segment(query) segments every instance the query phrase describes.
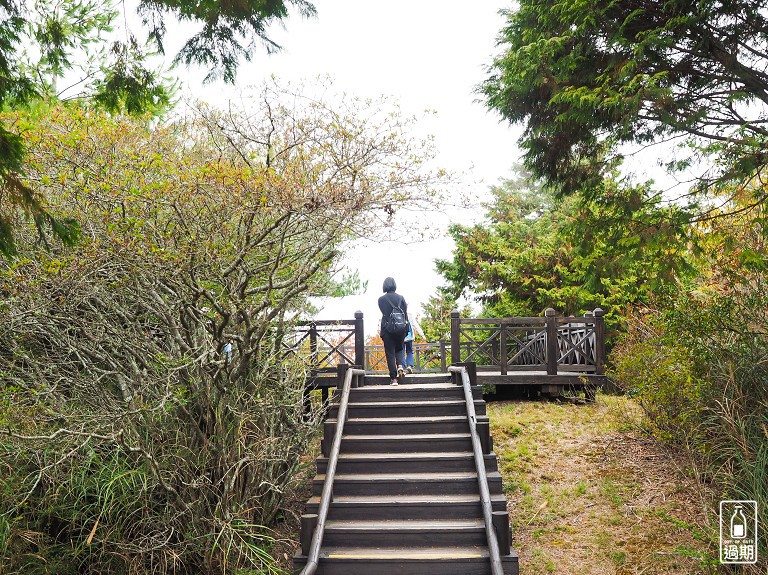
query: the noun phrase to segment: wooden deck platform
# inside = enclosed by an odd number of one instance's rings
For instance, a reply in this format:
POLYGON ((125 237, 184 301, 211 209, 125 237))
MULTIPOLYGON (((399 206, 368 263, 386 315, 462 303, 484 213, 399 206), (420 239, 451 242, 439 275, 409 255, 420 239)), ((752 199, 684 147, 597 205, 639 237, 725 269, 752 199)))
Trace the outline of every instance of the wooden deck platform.
MULTIPOLYGON (((555 375, 550 375, 541 370, 513 371, 503 375, 498 371, 477 370, 476 385, 485 386, 495 385, 495 389, 492 393, 487 390, 483 397, 488 401, 512 399, 526 399, 547 398, 552 399, 563 397, 567 392, 584 393, 584 400, 593 401, 597 389, 611 387, 608 378, 604 374, 584 373, 568 370, 560 371, 555 375)), ((321 389, 323 404, 328 402, 330 393, 335 389, 338 379, 324 373, 325 377, 319 377, 306 389, 321 389)), ((366 376, 370 386, 388 387, 389 377, 385 374, 373 373, 366 376)), ((438 374, 428 373, 406 375, 406 383, 417 384, 422 380, 426 381, 433 378, 438 374)))
POLYGON ((547 385, 580 386, 599 386, 607 384, 607 377, 603 375, 597 375, 593 373, 582 373, 571 371, 560 371, 555 375, 550 375, 543 371, 514 371, 503 375, 498 371, 477 371, 478 384, 497 385, 547 385))

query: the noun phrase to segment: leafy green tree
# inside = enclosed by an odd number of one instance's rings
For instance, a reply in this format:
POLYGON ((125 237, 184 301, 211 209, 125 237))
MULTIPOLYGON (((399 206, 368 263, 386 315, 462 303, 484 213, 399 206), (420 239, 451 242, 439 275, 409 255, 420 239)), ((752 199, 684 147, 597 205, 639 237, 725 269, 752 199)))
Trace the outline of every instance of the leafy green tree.
POLYGON ((437 293, 429 297, 427 302, 422 305, 421 314, 419 318, 419 323, 427 342, 435 342, 443 339, 450 342, 450 332, 451 328, 450 319, 451 312, 455 311, 459 311, 462 317, 471 317, 470 306, 465 305, 460 308, 456 297, 452 296, 446 288, 438 288, 437 293))
MULTIPOLYGON (((735 0, 704 1, 670 0, 655 2, 632 0, 583 2, 572 0, 520 0, 516 8, 504 11, 507 22, 500 35, 501 52, 492 62, 487 80, 480 87, 488 106, 513 123, 525 124, 522 140, 527 168, 563 193, 581 191, 589 195, 600 192, 602 178, 620 162, 628 146, 677 141, 680 145, 677 154, 666 154, 668 170, 678 171, 701 165, 696 185, 697 192, 719 187, 736 189, 762 176, 768 161, 768 132, 766 128, 768 97, 768 75, 765 70, 768 51, 768 2, 735 0)), ((765 189, 753 188, 753 204, 765 201, 765 189)))
MULTIPOLYGON (((136 9, 146 32, 146 41, 129 29, 124 20, 125 34, 110 37, 117 19, 125 16, 125 3, 84 0, 33 1, 0 0, 0 109, 25 107, 40 99, 87 98, 96 105, 115 113, 124 112, 131 114, 156 113, 169 105, 174 87, 162 78, 162 71, 152 67, 147 58, 155 52, 164 53, 166 32, 170 21, 202 25, 201 29, 185 42, 175 59, 175 63, 196 64, 208 67, 207 81, 219 78, 233 83, 241 59, 250 59, 261 41, 270 52, 281 48, 268 38, 269 25, 286 19, 289 6, 295 6, 305 17, 314 14, 314 7, 305 0, 293 0, 226 2, 220 0, 202 3, 191 0, 139 0, 136 9), (59 84, 64 78, 71 83, 65 88, 59 84)), ((11 257, 16 251, 10 212, 20 208, 34 221, 42 242, 47 242, 44 230, 49 229, 68 245, 77 239, 77 222, 55 218, 38 191, 23 184, 22 169, 24 146, 18 126, 1 124, 0 134, 0 254, 11 257)))
POLYGON ((673 206, 665 206, 649 197, 648 188, 623 189, 611 180, 602 181, 600 198, 623 194, 622 202, 591 200, 580 197, 557 198, 553 192, 523 172, 513 179, 492 188, 492 199, 487 205, 486 221, 473 226, 453 225, 450 230, 456 244, 453 261, 437 260, 437 269, 448 281, 447 292, 454 298, 465 295, 477 298, 483 305, 483 314, 490 317, 537 316, 550 306, 562 313, 576 315, 599 306, 608 311, 610 321, 628 304, 646 301, 652 293, 663 289, 692 271, 685 234, 686 215, 673 206))

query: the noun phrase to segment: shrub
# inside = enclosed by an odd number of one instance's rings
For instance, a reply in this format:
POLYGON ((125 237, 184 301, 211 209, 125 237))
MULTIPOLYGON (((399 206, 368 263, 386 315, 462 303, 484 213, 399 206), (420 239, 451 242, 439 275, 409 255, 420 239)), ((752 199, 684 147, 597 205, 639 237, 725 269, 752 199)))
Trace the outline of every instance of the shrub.
POLYGON ((697 434, 701 423, 700 400, 702 383, 694 374, 694 364, 688 349, 665 337, 664 326, 659 324, 663 321, 657 311, 652 314, 628 319, 626 332, 620 336, 619 341, 613 352, 613 367, 610 374, 624 392, 637 400, 647 415, 654 434, 662 440, 687 445, 697 434))
POLYGON ((623 389, 635 396, 647 415, 653 432, 661 439, 689 450, 707 478, 712 481, 720 498, 758 500, 762 563, 755 567, 747 567, 747 572, 757 573, 764 569, 768 552, 768 513, 763 502, 768 501, 768 343, 768 291, 763 282, 743 283, 735 289, 706 292, 691 289, 680 293, 664 313, 657 311, 633 317, 629 330, 615 350, 612 358, 615 365, 613 376, 623 389))
POLYGON ((388 214, 413 194, 425 198, 429 177, 421 173, 422 151, 403 140, 399 116, 381 114, 371 102, 357 110, 352 98, 345 100, 346 109, 335 111, 319 100, 267 89, 250 109, 224 113, 200 107, 191 118, 155 125, 74 107, 58 107, 27 127, 28 161, 26 177, 51 200, 52 210, 75 218, 82 226, 82 241, 74 249, 42 249, 32 231, 17 235, 20 258, 0 265, 0 573, 115 574, 141 573, 212 574, 276 572, 268 528, 280 513, 318 422, 302 418, 303 369, 283 357, 282 336, 307 305, 307 297, 329 291, 339 253, 355 226, 369 226, 379 209, 388 214))

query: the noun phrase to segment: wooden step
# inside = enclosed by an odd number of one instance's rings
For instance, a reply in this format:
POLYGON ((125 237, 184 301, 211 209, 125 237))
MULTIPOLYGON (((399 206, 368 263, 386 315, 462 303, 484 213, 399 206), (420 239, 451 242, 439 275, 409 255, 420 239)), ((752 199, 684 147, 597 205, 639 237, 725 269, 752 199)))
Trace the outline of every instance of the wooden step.
MULTIPOLYGON (((325 547, 321 552, 317 575, 491 575, 491 569, 487 546, 473 546, 427 547, 418 548, 402 547, 325 547)), ((517 555, 513 553, 502 558, 505 575, 519 575, 517 555)), ((295 564, 300 567, 306 563, 306 558, 298 553, 294 558, 295 564)))
MULTIPOLYGON (((419 417, 395 417, 349 418, 346 422, 344 428, 344 435, 395 435, 461 433, 469 432, 469 423, 466 416, 432 416, 428 415, 419 417)), ((324 424, 335 432, 336 419, 328 419, 324 424)), ((486 416, 478 416, 478 422, 488 421, 486 416)), ((329 430, 327 437, 333 437, 333 433, 329 430)))
MULTIPOLYGON (((460 518, 482 518, 483 514, 479 494, 440 494, 438 495, 414 495, 386 496, 380 495, 358 496, 334 496, 329 509, 329 519, 364 519, 371 520, 394 519, 440 519, 448 517, 460 518)), ((492 511, 505 511, 507 503, 503 493, 491 494, 492 511)), ((319 508, 320 496, 309 498, 306 508, 306 513, 316 514, 319 508)))
MULTIPOLYGON (((452 379, 450 374, 408 374, 401 378, 404 385, 419 385, 452 384, 452 379)), ((389 385, 390 379, 388 374, 371 374, 365 376, 364 386, 379 385, 389 385)))
MULTIPOLYGON (((442 400, 446 399, 463 400, 464 396, 463 387, 451 384, 414 384, 398 386, 387 385, 372 385, 355 388, 350 391, 350 402, 365 402, 402 401, 414 403, 433 400, 442 400)), ((474 400, 482 400, 482 388, 475 385, 472 389, 474 400)), ((337 388, 333 395, 333 400, 338 400, 340 392, 337 388)))
MULTIPOLYGON (((392 453, 344 453, 340 454, 337 465, 337 473, 421 472, 460 471, 472 472, 476 471, 474 456, 471 451, 454 452, 436 452, 392 453)), ((497 460, 495 453, 485 454, 486 471, 498 471, 497 460)), ((327 468, 327 457, 317 457, 317 473, 325 473, 327 468)))
POLYGON ((465 433, 441 434, 413 434, 405 436, 401 434, 384 435, 380 434, 370 435, 343 435, 341 443, 341 453, 411 453, 435 450, 455 452, 472 450, 472 443, 469 431, 465 433))
POLYGON ((487 540, 484 521, 480 518, 459 518, 422 520, 416 519, 358 520, 327 520, 323 543, 330 547, 340 546, 401 547, 415 548, 424 547, 467 545, 478 546, 486 544, 487 540))
MULTIPOLYGON (((476 473, 468 472, 442 472, 438 473, 396 473, 374 474, 335 474, 333 491, 334 495, 419 495, 436 494, 478 494, 478 482, 476 473)), ((502 486, 501 477, 498 472, 491 472, 487 474, 490 492, 500 494, 502 486)), ((325 474, 317 474, 313 481, 313 496, 321 495, 325 474)))
MULTIPOLYGON (((348 405, 348 418, 395 417, 441 416, 463 416, 466 420, 466 403, 464 399, 445 399, 413 401, 409 400, 401 401, 360 401, 355 397, 348 405)), ((486 402, 477 399, 474 403, 476 415, 486 415, 486 402)), ((328 418, 336 418, 338 413, 338 404, 332 404, 328 413, 328 418)))

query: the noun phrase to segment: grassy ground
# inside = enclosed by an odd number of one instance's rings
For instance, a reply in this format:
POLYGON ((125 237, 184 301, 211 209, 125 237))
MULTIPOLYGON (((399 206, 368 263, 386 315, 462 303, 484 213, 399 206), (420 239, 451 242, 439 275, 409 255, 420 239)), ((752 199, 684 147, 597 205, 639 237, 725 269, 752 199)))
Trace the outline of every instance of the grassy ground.
POLYGON ((638 430, 639 412, 630 399, 600 395, 596 403, 584 405, 522 401, 488 403, 495 450, 498 456, 513 529, 514 545, 520 556, 521 575, 561 574, 566 575, 668 575, 691 575, 719 573, 711 558, 717 554, 716 541, 711 540, 712 526, 707 526, 706 505, 699 497, 700 491, 686 475, 684 462, 674 458, 638 430))

